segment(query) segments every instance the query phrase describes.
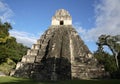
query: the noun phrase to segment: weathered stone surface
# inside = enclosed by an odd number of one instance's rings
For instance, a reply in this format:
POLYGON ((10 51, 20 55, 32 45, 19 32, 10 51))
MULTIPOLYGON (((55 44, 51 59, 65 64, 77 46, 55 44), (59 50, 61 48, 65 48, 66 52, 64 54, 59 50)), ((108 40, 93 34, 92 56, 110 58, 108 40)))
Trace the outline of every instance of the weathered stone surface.
POLYGON ((5 73, 4 73, 0 71, 0 77, 5 76, 6 76, 5 73))
MULTIPOLYGON (((23 56, 22 61, 18 63, 14 75, 20 77, 25 77, 32 78, 40 80, 64 80, 77 78, 78 79, 83 79, 98 78, 103 77, 104 73, 104 67, 98 64, 97 60, 93 57, 92 53, 90 52, 88 48, 78 34, 75 29, 72 25, 67 25, 62 24, 58 25, 51 25, 45 32, 41 37, 41 38, 37 40, 36 44, 33 44, 32 48, 29 50, 28 51, 26 56, 23 56)), ((63 16, 67 14, 66 13, 64 14, 63 8, 62 10, 63 16)), ((63 17, 62 20, 64 21, 63 17)), ((58 12, 57 14, 59 14, 58 12)), ((61 13, 60 15, 62 15, 61 13)), ((59 11, 60 13, 60 10, 59 11)))
POLYGON ((72 25, 72 19, 69 13, 68 12, 68 11, 63 10, 65 9, 61 9, 57 11, 56 12, 55 14, 52 18, 51 24, 54 25, 64 25, 62 24, 67 25, 72 25))

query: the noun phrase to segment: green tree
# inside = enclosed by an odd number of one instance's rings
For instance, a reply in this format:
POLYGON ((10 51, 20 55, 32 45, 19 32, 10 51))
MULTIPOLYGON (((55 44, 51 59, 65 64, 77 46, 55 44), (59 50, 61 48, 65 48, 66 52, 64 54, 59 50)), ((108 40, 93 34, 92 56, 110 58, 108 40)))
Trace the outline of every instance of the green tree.
POLYGON ((15 62, 17 63, 17 62, 21 60, 19 59, 21 59, 23 55, 25 55, 28 48, 29 47, 24 46, 23 44, 17 43, 15 38, 13 37, 12 36, 10 40, 9 38, 6 42, 6 43, 1 44, 0 49, 1 50, 0 53, 1 62, 7 61, 6 60, 6 58, 10 58, 11 59, 15 62))
POLYGON ((117 70, 117 68, 115 60, 113 55, 111 55, 108 53, 104 51, 99 51, 101 52, 96 51, 95 53, 94 51, 94 55, 100 64, 104 65, 106 71, 110 72, 111 73, 118 71, 117 70))
POLYGON ((9 58, 15 62, 18 62, 21 58, 24 54, 25 56, 25 54, 27 50, 29 48, 19 43, 17 43, 16 38, 10 36, 9 34, 9 30, 13 29, 12 28, 12 25, 11 27, 10 23, 7 22, 3 23, 0 22, 0 63, 7 61, 5 60, 9 58))
POLYGON ((9 32, 9 30, 13 29, 12 28, 11 24, 7 22, 3 23, 0 21, 0 43, 5 43, 7 39, 10 39, 9 32))
POLYGON ((9 24, 11 23, 6 22, 4 23, 0 22, 0 71, 1 71, 7 74, 8 75, 13 68, 14 68, 16 63, 21 60, 22 56, 25 55, 28 48, 29 47, 24 46, 23 44, 17 43, 17 42, 15 37, 11 37, 9 34, 9 30, 13 29, 11 28, 13 27, 9 24))

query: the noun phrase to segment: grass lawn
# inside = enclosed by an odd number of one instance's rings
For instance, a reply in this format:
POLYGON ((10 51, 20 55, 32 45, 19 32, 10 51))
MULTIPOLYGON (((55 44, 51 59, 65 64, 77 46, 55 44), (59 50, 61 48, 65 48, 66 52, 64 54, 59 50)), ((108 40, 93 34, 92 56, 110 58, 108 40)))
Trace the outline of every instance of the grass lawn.
POLYGON ((120 80, 74 80, 60 81, 54 81, 56 82, 52 81, 36 81, 28 79, 19 78, 11 77, 0 77, 0 84, 120 84, 120 80))

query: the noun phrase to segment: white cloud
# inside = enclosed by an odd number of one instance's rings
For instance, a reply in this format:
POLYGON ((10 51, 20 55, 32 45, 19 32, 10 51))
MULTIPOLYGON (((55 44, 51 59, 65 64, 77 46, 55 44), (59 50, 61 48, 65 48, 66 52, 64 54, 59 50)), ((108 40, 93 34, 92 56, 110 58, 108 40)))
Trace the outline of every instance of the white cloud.
POLYGON ((89 41, 93 40, 91 41, 96 41, 98 37, 102 34, 106 34, 115 35, 120 34, 120 7, 119 3, 120 5, 120 0, 101 0, 101 3, 96 4, 95 7, 96 20, 95 23, 96 24, 95 28, 91 28, 88 30, 82 29, 81 25, 80 28, 81 31, 79 32, 83 35, 81 36, 84 37, 84 39, 89 41))
POLYGON ((11 17, 15 14, 13 12, 8 5, 9 4, 7 4, 2 1, 0 1, 0 18, 2 21, 3 22, 7 22, 5 21, 15 23, 12 19, 11 21, 11 17))
MULTIPOLYGON (((11 32, 10 30, 10 35, 16 38, 18 43, 22 43, 27 46, 30 47, 31 47, 33 43, 35 43, 39 36, 37 36, 33 34, 21 31, 13 30, 11 32)), ((41 35, 41 34, 40 33, 40 35, 41 35)))
MULTIPOLYGON (((31 47, 32 44, 35 43, 39 36, 35 36, 37 35, 35 34, 36 35, 28 33, 23 31, 11 30, 10 33, 10 35, 16 38, 18 43, 22 43, 27 46, 30 47, 31 47)), ((7 22, 5 21, 12 23, 10 24, 15 24, 15 23, 12 19, 13 15, 14 17, 14 12, 12 10, 8 5, 8 4, 3 1, 5 0, 0 0, 0 18, 2 22, 7 22)), ((40 36, 42 33, 39 33, 40 36)))
POLYGON ((82 27, 80 23, 74 23, 73 25, 80 34, 85 34, 86 32, 86 30, 82 27))

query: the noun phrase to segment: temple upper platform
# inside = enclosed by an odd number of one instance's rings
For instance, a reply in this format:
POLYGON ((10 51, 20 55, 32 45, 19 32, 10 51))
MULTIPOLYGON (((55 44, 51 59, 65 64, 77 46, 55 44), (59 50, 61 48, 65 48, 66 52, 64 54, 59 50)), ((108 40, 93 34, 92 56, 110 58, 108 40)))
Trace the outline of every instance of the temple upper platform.
POLYGON ((56 25, 54 26, 61 25, 72 25, 72 18, 69 13, 69 12, 63 9, 58 9, 60 10, 57 10, 55 14, 52 18, 51 26, 52 25, 56 25))

